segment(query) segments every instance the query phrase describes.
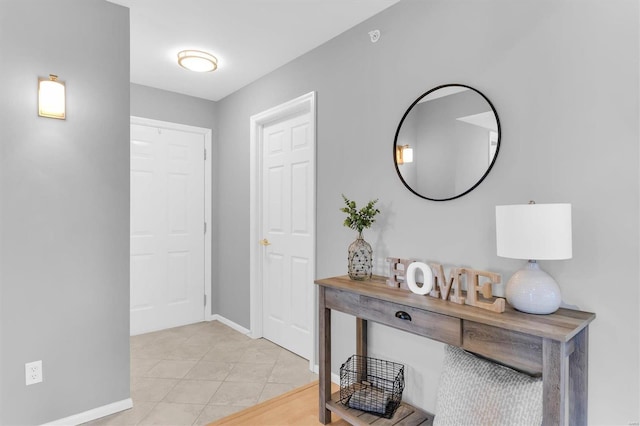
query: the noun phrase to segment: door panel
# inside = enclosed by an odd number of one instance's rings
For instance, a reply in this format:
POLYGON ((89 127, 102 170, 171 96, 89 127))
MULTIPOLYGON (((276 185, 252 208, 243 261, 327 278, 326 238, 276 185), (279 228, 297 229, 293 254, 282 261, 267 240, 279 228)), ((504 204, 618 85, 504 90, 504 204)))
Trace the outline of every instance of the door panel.
POLYGON ((296 235, 309 236, 311 233, 309 227, 309 217, 312 212, 309 212, 309 196, 308 189, 310 185, 309 178, 310 172, 308 163, 292 164, 291 204, 292 208, 291 221, 291 232, 296 235))
POLYGON ((135 286, 131 286, 130 305, 132 310, 139 311, 152 308, 153 303, 150 297, 152 293, 151 290, 151 284, 156 280, 155 275, 155 269, 153 263, 153 256, 142 254, 131 256, 130 267, 130 273, 131 281, 139 284, 135 286))
POLYGON ((271 244, 263 248, 263 331, 264 337, 310 360, 313 344, 313 271, 311 266, 313 262, 313 230, 309 229, 313 221, 313 163, 315 154, 310 131, 310 113, 304 112, 294 116, 262 127, 262 209, 263 215, 261 229, 271 244))
MULTIPOLYGON (((308 307, 303 303, 296 303, 296 301, 303 300, 307 297, 307 289, 301 285, 293 285, 291 288, 291 299, 290 303, 292 308, 291 315, 291 325, 300 331, 305 332, 308 330, 309 325, 306 319, 308 315, 307 311, 308 307)), ((309 262, 308 259, 292 256, 291 259, 291 274, 292 282, 304 283, 308 278, 310 274, 309 262)))
POLYGON ((131 335, 202 321, 204 316, 204 136, 200 134, 131 123, 131 335))

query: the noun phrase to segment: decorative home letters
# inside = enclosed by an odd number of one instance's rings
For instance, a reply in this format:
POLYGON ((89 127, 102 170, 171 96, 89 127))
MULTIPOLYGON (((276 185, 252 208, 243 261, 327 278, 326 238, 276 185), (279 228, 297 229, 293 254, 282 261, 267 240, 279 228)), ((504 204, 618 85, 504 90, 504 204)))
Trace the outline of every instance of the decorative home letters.
POLYGON ((415 261, 405 259, 395 258, 388 258, 386 259, 390 264, 390 270, 389 277, 387 280, 387 285, 391 287, 398 288, 409 289, 406 282, 405 276, 408 266, 415 261))
POLYGON ((481 292, 483 297, 489 300, 492 296, 492 285, 500 283, 501 279, 500 275, 492 272, 475 270, 466 268, 458 268, 459 273, 466 273, 467 295, 466 304, 495 312, 502 313, 505 309, 505 300, 502 298, 497 298, 491 302, 478 300, 478 292, 481 292), (479 277, 484 277, 490 280, 480 286, 479 281, 479 277))
POLYGON ((433 275, 430 266, 421 262, 414 262, 409 265, 406 271, 406 280, 408 288, 414 293, 421 295, 425 295, 430 292, 432 288, 433 280, 433 275), (418 286, 416 282, 416 273, 419 269, 422 273, 424 278, 424 282, 422 286, 418 286))
MULTIPOLYGON (((430 263, 433 279, 432 290, 427 295, 460 304, 464 304, 499 313, 505 312, 505 298, 492 298, 492 285, 501 283, 501 276, 496 273, 461 267, 450 268, 449 276, 446 276, 442 265, 437 263, 430 263), (465 276, 466 288, 466 294, 463 294, 461 276, 465 276), (480 277, 487 278, 486 282, 480 285, 480 277), (478 298, 478 293, 482 295, 482 300, 478 298)), ((390 263, 390 272, 387 284, 393 287, 409 290, 407 283, 409 266, 416 261, 397 258, 386 258, 390 263)))
POLYGON ((450 278, 445 277, 443 266, 439 264, 431 263, 430 265, 434 273, 435 282, 430 296, 431 296, 445 300, 449 300, 455 303, 461 304, 465 304, 465 299, 461 294, 459 275, 460 275, 458 268, 452 268, 450 271, 450 278), (454 294, 450 296, 451 289, 454 289, 454 294))

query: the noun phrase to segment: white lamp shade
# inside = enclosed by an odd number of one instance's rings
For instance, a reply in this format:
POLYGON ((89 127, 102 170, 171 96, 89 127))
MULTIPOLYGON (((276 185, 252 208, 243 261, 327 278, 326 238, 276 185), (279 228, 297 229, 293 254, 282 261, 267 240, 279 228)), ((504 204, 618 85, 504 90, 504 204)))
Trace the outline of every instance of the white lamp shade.
POLYGON ((497 255, 501 257, 531 260, 549 260, 570 259, 572 255, 572 241, 571 204, 532 204, 496 206, 496 227, 497 255))

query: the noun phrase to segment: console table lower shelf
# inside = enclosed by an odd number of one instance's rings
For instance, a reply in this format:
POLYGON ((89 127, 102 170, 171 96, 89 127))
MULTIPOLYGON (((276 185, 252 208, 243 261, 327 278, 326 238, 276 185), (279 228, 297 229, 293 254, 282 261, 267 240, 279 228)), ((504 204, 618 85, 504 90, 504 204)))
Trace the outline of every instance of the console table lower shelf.
POLYGON ((340 402, 340 391, 331 394, 331 400, 326 402, 326 407, 331 411, 346 421, 354 425, 362 425, 391 426, 401 424, 404 426, 429 426, 433 425, 434 415, 403 402, 399 406, 391 419, 382 418, 373 414, 348 407, 340 402))

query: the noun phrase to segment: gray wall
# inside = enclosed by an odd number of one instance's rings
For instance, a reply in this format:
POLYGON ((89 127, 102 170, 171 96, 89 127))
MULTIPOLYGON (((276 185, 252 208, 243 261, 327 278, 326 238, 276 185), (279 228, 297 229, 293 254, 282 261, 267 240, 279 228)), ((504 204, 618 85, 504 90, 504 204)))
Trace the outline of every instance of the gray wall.
POLYGON ((141 117, 212 129, 216 129, 217 119, 216 102, 208 100, 132 83, 130 86, 131 90, 131 115, 141 117))
MULTIPOLYGON (((592 424, 626 424, 638 420, 639 334, 638 300, 639 258, 638 2, 634 0, 603 1, 511 0, 450 0, 404 1, 226 98, 218 103, 220 155, 219 174, 225 179, 218 196, 220 237, 219 276, 220 314, 248 328, 249 324, 249 279, 246 256, 249 251, 249 116, 315 89, 318 102, 317 195, 317 277, 345 274, 345 250, 355 235, 342 226, 341 192, 361 203, 379 197, 382 217, 364 236, 374 245, 378 272, 384 272, 382 258, 390 255, 477 267, 501 273, 505 282, 523 262, 496 257, 494 206, 527 202, 568 202, 573 204, 574 255, 571 260, 540 263, 560 284, 565 302, 598 314, 590 333, 589 417, 592 424), (470 194, 450 202, 428 202, 406 191, 395 173, 391 148, 396 127, 406 108, 421 92, 444 83, 465 83, 482 91, 496 107, 502 124, 502 145, 495 167, 482 184, 470 194), (366 32, 380 28, 383 37, 373 45, 366 32)), ((433 410, 442 354, 441 345, 375 325, 371 333, 371 354, 407 364, 407 400, 433 410)), ((334 371, 354 350, 353 319, 340 314, 334 322, 334 371)))
POLYGON ((127 9, 101 0, 4 1, 0 1, 0 74, 4 83, 0 108, 0 248, 0 425, 38 424, 59 419, 129 398, 129 14, 127 9), (67 86, 67 121, 37 117, 37 77, 57 73, 67 86), (43 360, 43 383, 25 387, 24 363, 43 360))
POLYGON ((212 179, 212 223, 210 227, 209 237, 212 238, 212 274, 211 309, 213 314, 218 313, 218 301, 216 281, 218 268, 217 264, 219 248, 217 235, 218 231, 216 216, 220 207, 217 201, 218 197, 218 187, 219 177, 217 173, 218 154, 217 133, 217 106, 216 102, 199 98, 132 83, 131 88, 131 115, 135 116, 205 128, 212 129, 212 151, 209 155, 213 162, 212 179))

